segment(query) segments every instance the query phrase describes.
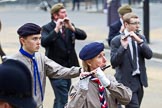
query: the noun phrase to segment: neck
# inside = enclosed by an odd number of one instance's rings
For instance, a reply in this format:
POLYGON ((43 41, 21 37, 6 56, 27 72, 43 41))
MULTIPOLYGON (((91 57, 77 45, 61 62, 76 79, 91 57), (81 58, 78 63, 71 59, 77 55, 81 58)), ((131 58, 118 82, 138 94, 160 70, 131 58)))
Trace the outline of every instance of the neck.
POLYGON ((35 55, 35 53, 31 54, 26 51, 21 47, 19 51, 20 51, 20 53, 32 59, 33 59, 33 58, 35 55))
POLYGON ((22 49, 26 52, 32 55, 36 52, 32 52, 23 47, 20 49, 22 49))

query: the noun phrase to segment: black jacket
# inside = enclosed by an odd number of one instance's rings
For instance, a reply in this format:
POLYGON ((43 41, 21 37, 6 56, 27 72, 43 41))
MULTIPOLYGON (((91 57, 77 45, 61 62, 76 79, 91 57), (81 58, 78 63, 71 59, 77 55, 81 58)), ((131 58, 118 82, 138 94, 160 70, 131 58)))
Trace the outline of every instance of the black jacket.
POLYGON ((3 50, 2 49, 2 48, 0 43, 0 56, 3 62, 5 60, 1 57, 5 56, 5 54, 3 50))
POLYGON ((85 32, 84 31, 77 28, 74 28, 77 30, 74 32, 70 31, 72 30, 66 29, 65 30, 65 39, 62 38, 61 32, 56 33, 54 30, 56 24, 52 21, 46 25, 45 24, 42 28, 42 36, 41 43, 44 48, 45 46, 46 52, 46 56, 63 66, 68 67, 75 66, 79 66, 78 60, 77 57, 75 50, 75 39, 82 40, 86 39, 87 36, 85 32))

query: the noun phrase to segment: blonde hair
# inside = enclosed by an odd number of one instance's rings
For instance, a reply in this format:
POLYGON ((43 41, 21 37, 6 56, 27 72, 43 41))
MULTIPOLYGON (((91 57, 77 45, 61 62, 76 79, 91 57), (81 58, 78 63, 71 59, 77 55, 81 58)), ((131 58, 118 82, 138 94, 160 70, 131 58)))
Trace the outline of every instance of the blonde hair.
POLYGON ((133 12, 132 11, 132 9, 130 5, 124 5, 118 8, 118 13, 122 16, 127 13, 133 12))
POLYGON ((58 13, 60 10, 65 8, 63 4, 62 3, 58 3, 54 5, 53 5, 50 12, 51 14, 51 19, 53 19, 53 14, 58 14, 58 13))
POLYGON ((130 19, 133 18, 138 18, 138 17, 135 13, 131 12, 132 13, 128 13, 123 16, 123 20, 124 24, 125 22, 130 23, 130 19))
POLYGON ((89 72, 90 72, 90 68, 88 64, 87 65, 86 61, 82 61, 82 66, 84 70, 84 71, 89 72))

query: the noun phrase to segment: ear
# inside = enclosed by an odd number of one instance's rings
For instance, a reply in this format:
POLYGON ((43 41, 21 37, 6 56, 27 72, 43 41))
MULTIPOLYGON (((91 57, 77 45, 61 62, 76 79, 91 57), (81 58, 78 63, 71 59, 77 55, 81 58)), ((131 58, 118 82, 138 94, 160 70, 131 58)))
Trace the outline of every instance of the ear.
POLYGON ((7 103, 5 103, 4 108, 12 108, 11 105, 10 105, 7 103))
POLYGON ((11 105, 8 104, 10 103, 4 102, 0 104, 1 107, 0 108, 12 108, 11 105))
POLYGON ((53 14, 54 19, 57 20, 58 19, 58 15, 57 14, 53 14))
POLYGON ((130 24, 128 22, 124 22, 124 26, 125 28, 130 24))
POLYGON ((25 43, 25 39, 21 37, 22 38, 19 38, 21 44, 23 45, 25 43))
POLYGON ((91 62, 92 61, 88 60, 86 62, 89 67, 91 67, 91 62))

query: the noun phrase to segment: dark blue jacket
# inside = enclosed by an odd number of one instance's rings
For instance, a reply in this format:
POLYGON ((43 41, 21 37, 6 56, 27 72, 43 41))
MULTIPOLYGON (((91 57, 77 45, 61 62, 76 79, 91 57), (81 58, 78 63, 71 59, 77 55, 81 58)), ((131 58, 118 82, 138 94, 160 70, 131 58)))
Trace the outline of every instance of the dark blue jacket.
POLYGON ((119 20, 114 23, 110 25, 109 30, 108 41, 108 45, 111 46, 111 45, 110 43, 112 39, 116 36, 120 34, 120 32, 119 32, 122 25, 121 21, 119 20))

